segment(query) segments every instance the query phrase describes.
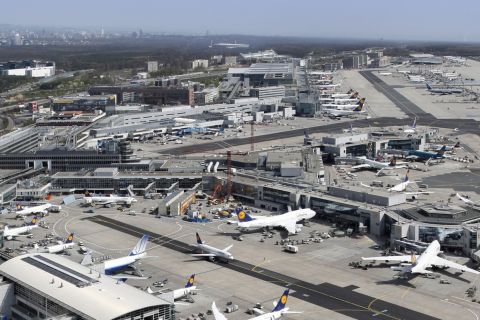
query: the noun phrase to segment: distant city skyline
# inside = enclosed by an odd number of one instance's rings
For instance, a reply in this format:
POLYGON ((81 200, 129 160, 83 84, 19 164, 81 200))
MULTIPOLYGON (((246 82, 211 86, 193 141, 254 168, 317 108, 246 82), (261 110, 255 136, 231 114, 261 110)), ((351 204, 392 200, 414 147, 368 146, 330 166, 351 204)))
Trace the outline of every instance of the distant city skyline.
POLYGON ((144 32, 200 35, 208 32, 212 34, 238 34, 272 36, 291 36, 329 38, 364 39, 449 41, 464 42, 480 42, 479 22, 476 16, 480 9, 480 3, 466 0, 460 0, 453 2, 447 0, 429 1, 419 1, 407 0, 400 2, 373 0, 365 0, 361 2, 353 0, 339 0, 331 2, 304 0, 289 1, 283 0, 265 0, 261 1, 245 0, 239 3, 235 2, 216 0, 168 2, 147 0, 130 1, 100 0, 67 1, 59 0, 25 0, 13 1, 9 0, 2 4, 2 12, 9 12, 2 17, 2 24, 23 25, 45 27, 67 27, 97 29, 99 33, 103 26, 105 33, 143 29, 144 32))

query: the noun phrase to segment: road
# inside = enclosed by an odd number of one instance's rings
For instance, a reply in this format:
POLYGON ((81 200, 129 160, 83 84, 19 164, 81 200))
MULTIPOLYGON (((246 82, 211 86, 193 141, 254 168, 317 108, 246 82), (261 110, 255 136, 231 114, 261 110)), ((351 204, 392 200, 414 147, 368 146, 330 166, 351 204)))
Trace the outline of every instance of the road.
MULTIPOLYGON (((373 318, 382 319, 398 320, 402 319, 431 320, 438 319, 367 295, 354 291, 357 287, 353 286, 345 287, 340 287, 329 283, 313 284, 238 260, 226 264, 222 264, 222 266, 229 269, 255 278, 259 280, 269 282, 284 287, 288 287, 295 291, 291 296, 307 302, 333 311, 355 319, 364 320, 369 320, 373 318)), ((193 251, 194 247, 186 243, 119 221, 103 216, 98 215, 84 219, 136 237, 139 237, 145 234, 151 237, 151 242, 172 250, 190 255, 193 251)))

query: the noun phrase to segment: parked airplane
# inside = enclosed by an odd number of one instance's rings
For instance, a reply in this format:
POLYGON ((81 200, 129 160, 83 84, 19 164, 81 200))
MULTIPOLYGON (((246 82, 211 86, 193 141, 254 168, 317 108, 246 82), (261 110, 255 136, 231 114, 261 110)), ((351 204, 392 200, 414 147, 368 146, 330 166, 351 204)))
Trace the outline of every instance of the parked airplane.
POLYGON ((456 197, 458 198, 466 204, 468 205, 475 206, 480 206, 479 204, 463 196, 462 196, 458 193, 456 193, 456 197))
POLYGON ((28 233, 29 234, 33 229, 38 227, 37 223, 38 221, 37 217, 33 217, 33 218, 30 223, 24 226, 15 228, 10 228, 7 226, 4 227, 3 233, 3 237, 8 240, 11 240, 17 237, 22 236, 23 236, 28 233))
POLYGON ((459 88, 432 88, 430 84, 426 83, 427 89, 430 93, 445 95, 450 94, 456 94, 463 93, 463 89, 459 88))
POLYGON ((74 234, 72 233, 70 234, 69 234, 65 241, 66 242, 61 241, 56 245, 50 246, 43 249, 39 249, 38 245, 35 245, 35 252, 40 252, 38 251, 54 254, 63 252, 74 247, 74 243, 73 240, 74 234))
MULTIPOLYGON (((136 268, 134 265, 137 261, 147 258, 152 258, 146 255, 146 248, 149 238, 148 234, 143 236, 129 254, 128 256, 107 260, 102 263, 98 265, 93 266, 93 269, 99 272, 110 276, 117 279, 144 279, 149 278, 143 276, 136 268), (126 271, 130 269, 141 274, 138 276, 134 276, 127 274, 122 274, 120 273, 126 271)), ((90 251, 84 258, 81 263, 83 265, 93 265, 92 256, 90 251)))
POLYGON ((214 261, 216 259, 227 262, 229 261, 233 261, 234 259, 233 255, 229 251, 234 245, 230 245, 223 249, 219 249, 208 245, 203 242, 200 237, 198 233, 196 233, 196 240, 197 242, 195 246, 197 250, 202 251, 202 253, 196 254, 192 254, 192 256, 199 257, 207 257, 210 261, 214 261))
POLYGON ((432 145, 429 147, 433 150, 438 151, 445 147, 445 151, 451 151, 455 149, 460 148, 460 142, 458 142, 454 145, 449 145, 451 146, 443 145, 432 145))
POLYGON ((365 102, 365 100, 367 99, 363 98, 359 100, 358 101, 358 102, 354 104, 346 104, 330 103, 322 104, 323 109, 324 108, 336 110, 352 110, 358 107, 359 106, 363 106, 365 102))
POLYGON ((94 205, 92 204, 105 205, 124 204, 128 206, 131 206, 132 204, 137 202, 137 198, 136 200, 133 196, 122 196, 110 195, 108 196, 85 196, 84 199, 84 203, 87 204, 94 205))
POLYGON ((335 117, 336 118, 344 116, 349 116, 351 115, 362 114, 366 112, 363 109, 363 104, 359 104, 355 109, 351 110, 343 110, 327 109, 323 110, 331 117, 335 117))
POLYGON ((48 209, 50 209, 53 205, 49 203, 45 203, 47 204, 37 205, 39 206, 26 207, 16 211, 15 213, 20 216, 23 216, 33 214, 46 214, 48 213, 48 209))
POLYGON ((193 292, 198 290, 194 284, 195 274, 194 274, 190 276, 184 288, 173 290, 173 296, 174 300, 177 300, 185 297, 189 295, 193 292))
MULTIPOLYGON (((274 308, 271 312, 265 313, 257 308, 253 310, 259 315, 249 320, 274 320, 279 319, 285 314, 297 314, 302 312, 289 311, 289 308, 284 307, 286 305, 289 293, 289 289, 287 289, 282 295, 278 302, 275 304, 274 302, 274 308)), ((228 320, 218 309, 214 301, 212 304, 212 311, 215 320, 228 320)))
POLYGON ((410 126, 410 128, 404 130, 404 133, 412 134, 416 132, 416 120, 417 120, 415 116, 412 126, 410 126))
POLYGON ((297 233, 297 227, 296 229, 297 222, 313 218, 316 214, 316 212, 310 209, 301 209, 287 212, 283 214, 267 217, 261 217, 254 218, 249 215, 241 209, 237 209, 237 214, 238 222, 237 224, 240 229, 249 229, 268 228, 281 227, 285 229, 291 234, 297 233))
POLYGON ((406 159, 419 160, 440 159, 445 158, 444 154, 446 150, 446 146, 444 145, 443 147, 436 152, 429 152, 425 151, 413 150, 408 151, 408 155, 407 155, 406 159))
POLYGON ((476 274, 480 274, 478 271, 456 263, 440 257, 438 255, 442 253, 440 243, 436 240, 429 244, 425 251, 420 255, 411 255, 389 256, 372 257, 366 258, 362 257, 362 260, 367 261, 397 261, 401 263, 400 266, 392 267, 392 269, 401 272, 395 277, 405 277, 406 274, 427 274, 432 272, 426 269, 434 267, 448 267, 476 274))
POLYGON ((362 164, 354 166, 351 168, 356 170, 363 169, 378 169, 377 175, 383 170, 390 170, 404 168, 407 167, 403 164, 397 165, 396 160, 396 158, 392 158, 390 162, 381 162, 369 159, 365 157, 358 157, 356 158, 362 162, 362 164))
POLYGON ((408 173, 409 175, 409 170, 407 170, 404 180, 400 183, 388 189, 389 192, 395 191, 396 192, 404 192, 409 184, 413 183, 413 182, 409 180, 408 173))

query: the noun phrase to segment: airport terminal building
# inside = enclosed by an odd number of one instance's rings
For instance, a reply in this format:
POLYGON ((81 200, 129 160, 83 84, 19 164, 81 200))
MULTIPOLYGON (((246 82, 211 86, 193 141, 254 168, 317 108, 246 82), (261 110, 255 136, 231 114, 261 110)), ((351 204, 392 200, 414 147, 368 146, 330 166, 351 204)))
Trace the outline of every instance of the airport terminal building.
POLYGON ((120 319, 169 320, 174 319, 174 307, 171 303, 133 287, 125 283, 103 275, 86 267, 71 261, 63 257, 51 254, 26 254, 11 259, 0 265, 0 275, 4 278, 0 283, 0 313, 14 319, 61 319, 65 320, 82 319, 95 320, 120 319))

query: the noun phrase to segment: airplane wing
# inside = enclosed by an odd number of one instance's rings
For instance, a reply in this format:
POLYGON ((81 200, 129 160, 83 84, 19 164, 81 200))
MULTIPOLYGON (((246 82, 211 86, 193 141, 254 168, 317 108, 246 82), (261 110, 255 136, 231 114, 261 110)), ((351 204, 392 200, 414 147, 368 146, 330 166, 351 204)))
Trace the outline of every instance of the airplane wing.
POLYGON ((294 219, 289 219, 288 221, 282 222, 278 225, 286 229, 289 233, 293 234, 296 233, 296 220, 294 219))
POLYGON ((438 257, 433 258, 433 260, 430 265, 432 265, 440 267, 447 267, 469 272, 473 273, 474 274, 480 274, 480 272, 476 270, 469 268, 465 266, 448 260, 437 256, 438 257))
POLYGON ((227 320, 227 319, 218 309, 214 301, 212 304, 212 311, 215 320, 227 320))
MULTIPOLYGON (((410 262, 412 259, 412 255, 400 255, 398 256, 390 256, 370 257, 366 257, 368 258, 362 257, 363 262, 364 261, 391 261, 406 262, 410 262)), ((418 258, 418 255, 415 255, 415 258, 418 258)))
POLYGON ((367 164, 361 164, 359 165, 353 166, 350 168, 355 169, 361 169, 366 168, 364 169, 371 168, 371 165, 367 164))
POLYGON ((223 249, 223 251, 228 251, 233 247, 233 243, 232 245, 230 245, 223 249))
POLYGON ((212 253, 203 253, 201 254, 191 254, 191 256, 198 257, 216 257, 216 255, 212 253))
POLYGON ((152 278, 150 277, 152 276, 147 277, 143 276, 139 276, 124 274, 119 274, 115 275, 108 275, 108 277, 119 280, 126 279, 131 279, 144 280, 152 278))

